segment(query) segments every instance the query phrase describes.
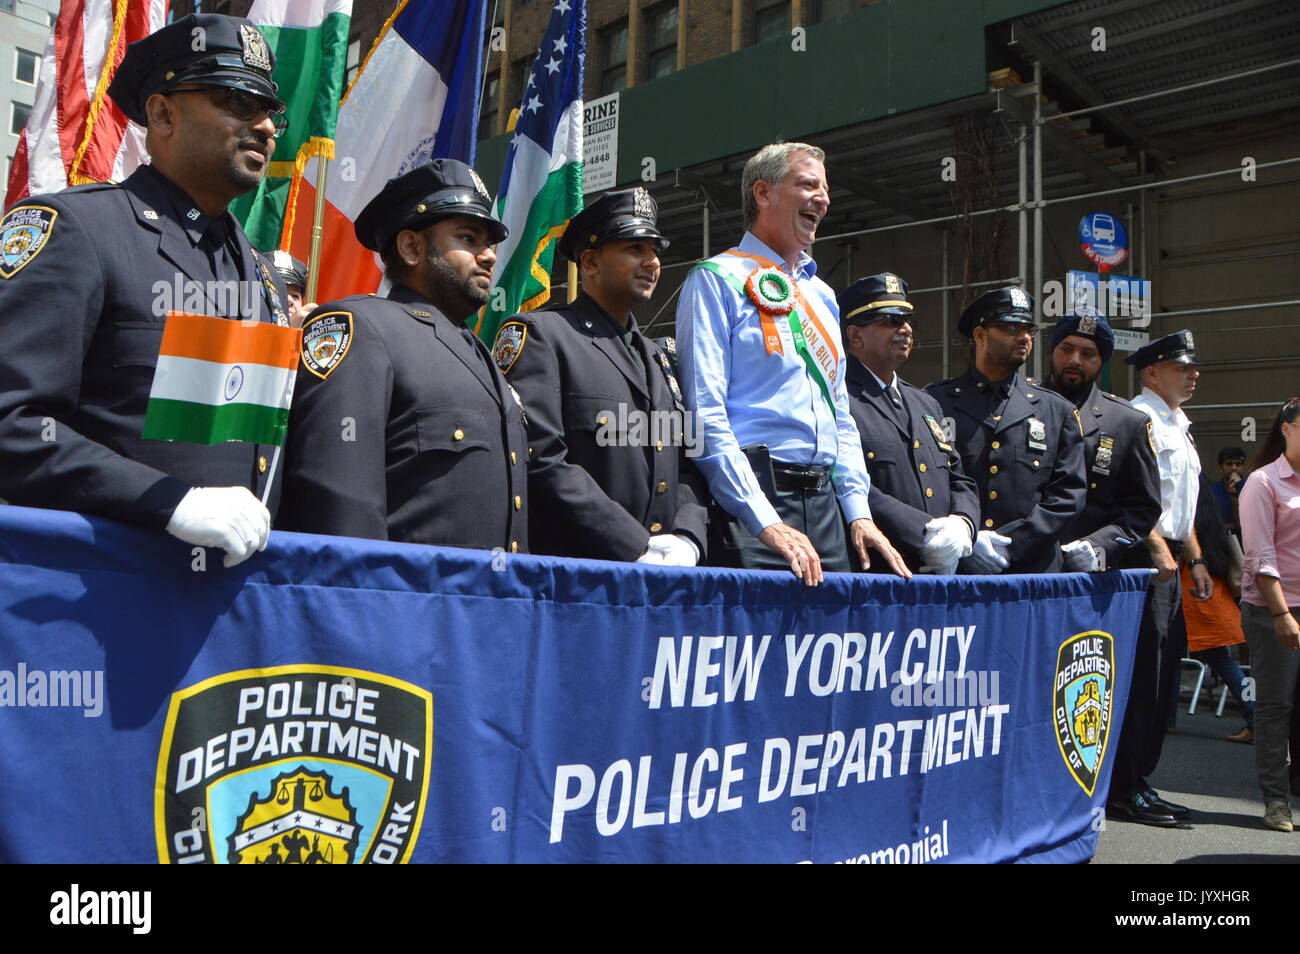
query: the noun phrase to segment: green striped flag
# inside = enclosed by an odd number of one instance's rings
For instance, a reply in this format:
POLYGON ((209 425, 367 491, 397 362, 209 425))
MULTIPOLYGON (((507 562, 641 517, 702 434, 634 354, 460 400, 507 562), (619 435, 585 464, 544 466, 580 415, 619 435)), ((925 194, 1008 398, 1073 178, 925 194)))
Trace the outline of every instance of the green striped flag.
POLYGON ((554 245, 572 217, 582 209, 583 76, 585 57, 585 0, 556 0, 549 24, 529 75, 497 196, 496 213, 509 229, 509 237, 498 246, 491 299, 478 316, 474 333, 491 345, 502 322, 513 314, 538 307, 550 299, 550 273, 554 256, 554 245))
POLYGON ((334 159, 334 136, 345 75, 352 0, 256 0, 247 16, 263 33, 277 60, 272 76, 287 107, 288 124, 283 135, 278 138, 272 164, 258 189, 236 200, 231 207, 254 247, 265 251, 279 247, 290 188, 314 156, 334 159))
POLYGON ((166 320, 142 435, 146 439, 182 441, 210 445, 232 440, 277 445, 284 443, 301 345, 301 332, 298 328, 172 312, 166 320))

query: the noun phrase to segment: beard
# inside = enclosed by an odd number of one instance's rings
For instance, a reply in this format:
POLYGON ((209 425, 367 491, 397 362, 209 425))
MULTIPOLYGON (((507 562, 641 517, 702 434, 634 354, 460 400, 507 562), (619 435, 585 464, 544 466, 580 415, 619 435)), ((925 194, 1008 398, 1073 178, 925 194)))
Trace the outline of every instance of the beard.
POLYGON ((439 296, 435 302, 445 314, 457 320, 463 319, 487 304, 490 296, 489 291, 481 288, 456 270, 439 256, 427 258, 429 283, 439 296))
POLYGON ((1089 379, 1085 376, 1081 377, 1079 384, 1073 384, 1059 377, 1054 373, 1048 373, 1046 384, 1073 404, 1078 405, 1087 397, 1093 385, 1095 379, 1089 379))

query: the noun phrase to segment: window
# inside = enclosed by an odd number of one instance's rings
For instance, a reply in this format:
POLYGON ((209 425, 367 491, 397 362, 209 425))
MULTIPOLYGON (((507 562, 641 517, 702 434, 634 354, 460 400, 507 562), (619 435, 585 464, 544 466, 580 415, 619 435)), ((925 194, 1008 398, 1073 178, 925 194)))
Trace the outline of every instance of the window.
POLYGON ((507 90, 507 105, 514 109, 520 106, 533 63, 536 56, 534 54, 516 59, 511 65, 510 72, 510 85, 507 90))
POLYGON ((819 23, 843 15, 856 8, 854 0, 808 0, 805 6, 808 23, 819 23))
POLYGON ((31 109, 30 105, 15 102, 11 102, 11 113, 10 132, 14 135, 21 135, 25 127, 31 109))
POLYGON ((790 30, 790 7, 789 0, 755 0, 755 13, 754 20, 755 42, 761 42, 779 36, 787 35, 790 30))
POLYGON ((650 11, 647 17, 649 30, 649 48, 647 65, 648 79, 652 80, 676 71, 677 54, 678 7, 675 2, 650 11))
POLYGON ((487 139, 497 133, 497 120, 499 112, 500 81, 499 72, 494 72, 488 76, 481 103, 478 136, 479 140, 487 139))
POLYGON ((35 85, 37 73, 39 72, 40 56, 34 53, 20 49, 15 49, 15 71, 14 78, 19 82, 35 85))
POLYGON ((601 77, 600 94, 605 95, 625 88, 628 50, 628 28, 626 22, 620 22, 603 31, 600 38, 601 60, 601 77))
POLYGON ((359 70, 361 62, 361 40, 357 38, 350 41, 347 48, 346 67, 344 88, 347 89, 353 82, 359 70))
POLYGON ((0 12, 14 14, 16 5, 16 0, 0 0, 0 12))

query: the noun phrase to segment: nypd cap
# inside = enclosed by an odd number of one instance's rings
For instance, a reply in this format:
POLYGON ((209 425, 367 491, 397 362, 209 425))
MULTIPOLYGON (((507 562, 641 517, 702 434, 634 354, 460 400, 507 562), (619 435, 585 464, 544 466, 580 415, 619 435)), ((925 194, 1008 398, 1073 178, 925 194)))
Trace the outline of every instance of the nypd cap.
POLYGON ((503 241, 508 235, 507 227, 493 215, 491 198, 478 174, 469 165, 457 160, 442 157, 388 180, 384 187, 361 211, 354 223, 355 234, 362 245, 374 251, 382 251, 399 232, 406 229, 418 231, 442 219, 454 216, 466 216, 481 220, 490 227, 493 244, 503 241))
POLYGON ((559 252, 575 262, 584 250, 614 239, 654 239, 662 252, 670 242, 657 230, 657 203, 642 186, 631 189, 607 191, 601 195, 573 217, 558 243, 559 252))
POLYGON ((1072 313, 1061 316, 1057 321, 1054 328, 1051 343, 1053 349, 1068 336, 1075 335, 1092 339, 1095 343, 1103 362, 1108 362, 1113 354, 1115 345, 1115 337, 1105 316, 1082 313, 1072 313))
POLYGON ((890 315, 911 316, 914 306, 908 299, 908 286, 901 278, 891 273, 883 273, 860 279, 837 295, 841 324, 869 324, 890 315))
POLYGON ((1171 361, 1186 365, 1199 365, 1196 360, 1192 333, 1187 329, 1163 337, 1150 343, 1126 357, 1125 362, 1140 369, 1150 366, 1162 361, 1171 361))
POLYGON ((993 322, 1034 324, 1032 296, 1019 287, 1012 286, 988 291, 980 295, 963 310, 958 321, 958 329, 963 336, 971 339, 975 327, 993 322))
POLYGON ((307 283, 307 266, 284 250, 275 250, 270 253, 272 264, 287 286, 297 286, 305 290, 307 283))
POLYGON ((286 107, 277 94, 277 86, 271 79, 275 58, 262 33, 248 19, 200 13, 186 16, 129 45, 108 89, 113 100, 129 118, 141 125, 147 125, 145 103, 153 93, 166 93, 183 84, 240 89, 268 101, 275 110, 286 107))

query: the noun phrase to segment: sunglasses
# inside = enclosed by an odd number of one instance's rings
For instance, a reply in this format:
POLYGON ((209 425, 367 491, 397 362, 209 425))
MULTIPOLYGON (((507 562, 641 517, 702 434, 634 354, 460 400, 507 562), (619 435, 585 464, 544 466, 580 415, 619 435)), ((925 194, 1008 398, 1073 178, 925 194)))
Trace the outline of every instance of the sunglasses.
POLYGON ((1012 322, 990 322, 987 326, 997 328, 1010 334, 1017 335, 1021 333, 1027 333, 1032 336, 1037 334, 1039 327, 1036 323, 1012 322))
POLYGON ((168 95, 183 93, 205 93, 215 96, 219 106, 228 113, 243 122, 250 122, 258 119, 264 114, 270 115, 277 137, 287 128, 288 120, 284 106, 276 105, 260 97, 235 88, 227 87, 196 87, 171 90, 168 95))

